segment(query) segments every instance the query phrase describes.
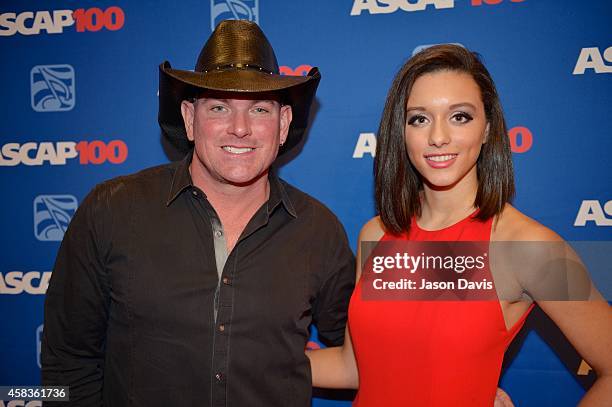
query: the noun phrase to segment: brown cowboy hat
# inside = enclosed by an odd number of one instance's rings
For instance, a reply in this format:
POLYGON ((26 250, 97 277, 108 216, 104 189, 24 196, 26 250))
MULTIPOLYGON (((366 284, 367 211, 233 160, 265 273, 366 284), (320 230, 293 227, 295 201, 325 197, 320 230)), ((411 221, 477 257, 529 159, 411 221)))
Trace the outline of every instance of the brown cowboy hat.
POLYGON ((166 61, 159 66, 159 106, 158 121, 166 138, 185 153, 191 146, 187 138, 180 107, 183 100, 189 100, 201 94, 203 90, 244 93, 273 93, 279 96, 284 104, 291 105, 293 116, 286 142, 281 148, 280 155, 300 142, 307 124, 310 107, 320 80, 320 73, 316 67, 311 69, 307 76, 290 76, 280 75, 277 60, 271 45, 257 24, 243 20, 226 20, 219 23, 204 46, 198 58, 194 71, 172 69, 170 63, 166 61))

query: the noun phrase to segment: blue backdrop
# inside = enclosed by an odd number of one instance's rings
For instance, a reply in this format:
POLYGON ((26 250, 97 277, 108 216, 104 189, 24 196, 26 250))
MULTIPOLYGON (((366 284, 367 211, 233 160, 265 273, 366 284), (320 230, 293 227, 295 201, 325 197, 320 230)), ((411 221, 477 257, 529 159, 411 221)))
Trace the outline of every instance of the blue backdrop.
MULTIPOLYGON (((458 43, 479 52, 497 83, 505 111, 514 155, 517 183, 516 207, 571 241, 609 241, 612 235, 612 192, 610 107, 612 91, 612 2, 605 0, 578 2, 546 0, 350 0, 274 1, 270 0, 96 1, 3 1, 0 5, 0 82, 2 86, 0 133, 0 187, 3 192, 0 276, 0 385, 38 385, 44 294, 61 237, 77 205, 97 182, 178 158, 172 148, 163 142, 157 123, 158 64, 167 58, 175 68, 190 69, 214 25, 223 19, 242 18, 258 21, 273 45, 284 74, 302 74, 311 66, 319 66, 322 76, 312 122, 304 144, 280 164, 280 176, 326 203, 342 219, 354 248, 361 224, 374 216, 372 166, 376 132, 386 93, 395 72, 419 47, 440 43, 458 43)), ((535 311, 508 354, 501 383, 519 406, 574 406, 595 375, 543 314, 535 311)), ((609 287, 612 273, 609 268, 598 273, 597 282, 609 287)), ((348 401, 316 400, 316 406, 348 406, 348 401)))

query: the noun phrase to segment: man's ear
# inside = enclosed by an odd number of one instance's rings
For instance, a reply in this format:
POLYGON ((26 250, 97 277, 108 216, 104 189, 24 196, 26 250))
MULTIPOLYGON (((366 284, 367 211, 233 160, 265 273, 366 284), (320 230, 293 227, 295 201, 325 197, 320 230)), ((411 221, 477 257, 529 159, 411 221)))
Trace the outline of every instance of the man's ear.
POLYGON ((195 104, 189 101, 183 100, 181 103, 181 112, 183 119, 188 140, 194 142, 193 128, 195 111, 195 104))
POLYGON ((292 109, 290 105, 282 105, 280 108, 280 144, 283 145, 287 138, 289 129, 292 119, 292 109))

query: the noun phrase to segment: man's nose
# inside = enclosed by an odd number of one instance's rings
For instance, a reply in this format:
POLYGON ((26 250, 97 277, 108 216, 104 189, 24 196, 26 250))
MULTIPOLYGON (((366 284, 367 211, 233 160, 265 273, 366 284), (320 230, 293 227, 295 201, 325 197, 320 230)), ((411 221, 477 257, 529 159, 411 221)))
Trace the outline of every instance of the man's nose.
POLYGON ((250 120, 248 111, 235 111, 232 117, 230 128, 230 133, 234 134, 237 137, 241 138, 246 136, 250 134, 250 120))

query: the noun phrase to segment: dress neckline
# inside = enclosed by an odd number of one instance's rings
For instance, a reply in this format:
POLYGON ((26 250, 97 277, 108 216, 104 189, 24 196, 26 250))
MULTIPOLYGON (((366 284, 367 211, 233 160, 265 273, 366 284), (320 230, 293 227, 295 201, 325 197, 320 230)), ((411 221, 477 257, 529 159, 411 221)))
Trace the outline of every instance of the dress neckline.
POLYGON ((412 226, 417 230, 421 232, 430 233, 440 232, 457 227, 468 221, 472 220, 478 212, 480 210, 477 208, 467 216, 463 218, 448 226, 438 229, 432 230, 424 229, 418 225, 416 217, 413 217, 412 222, 412 226))

